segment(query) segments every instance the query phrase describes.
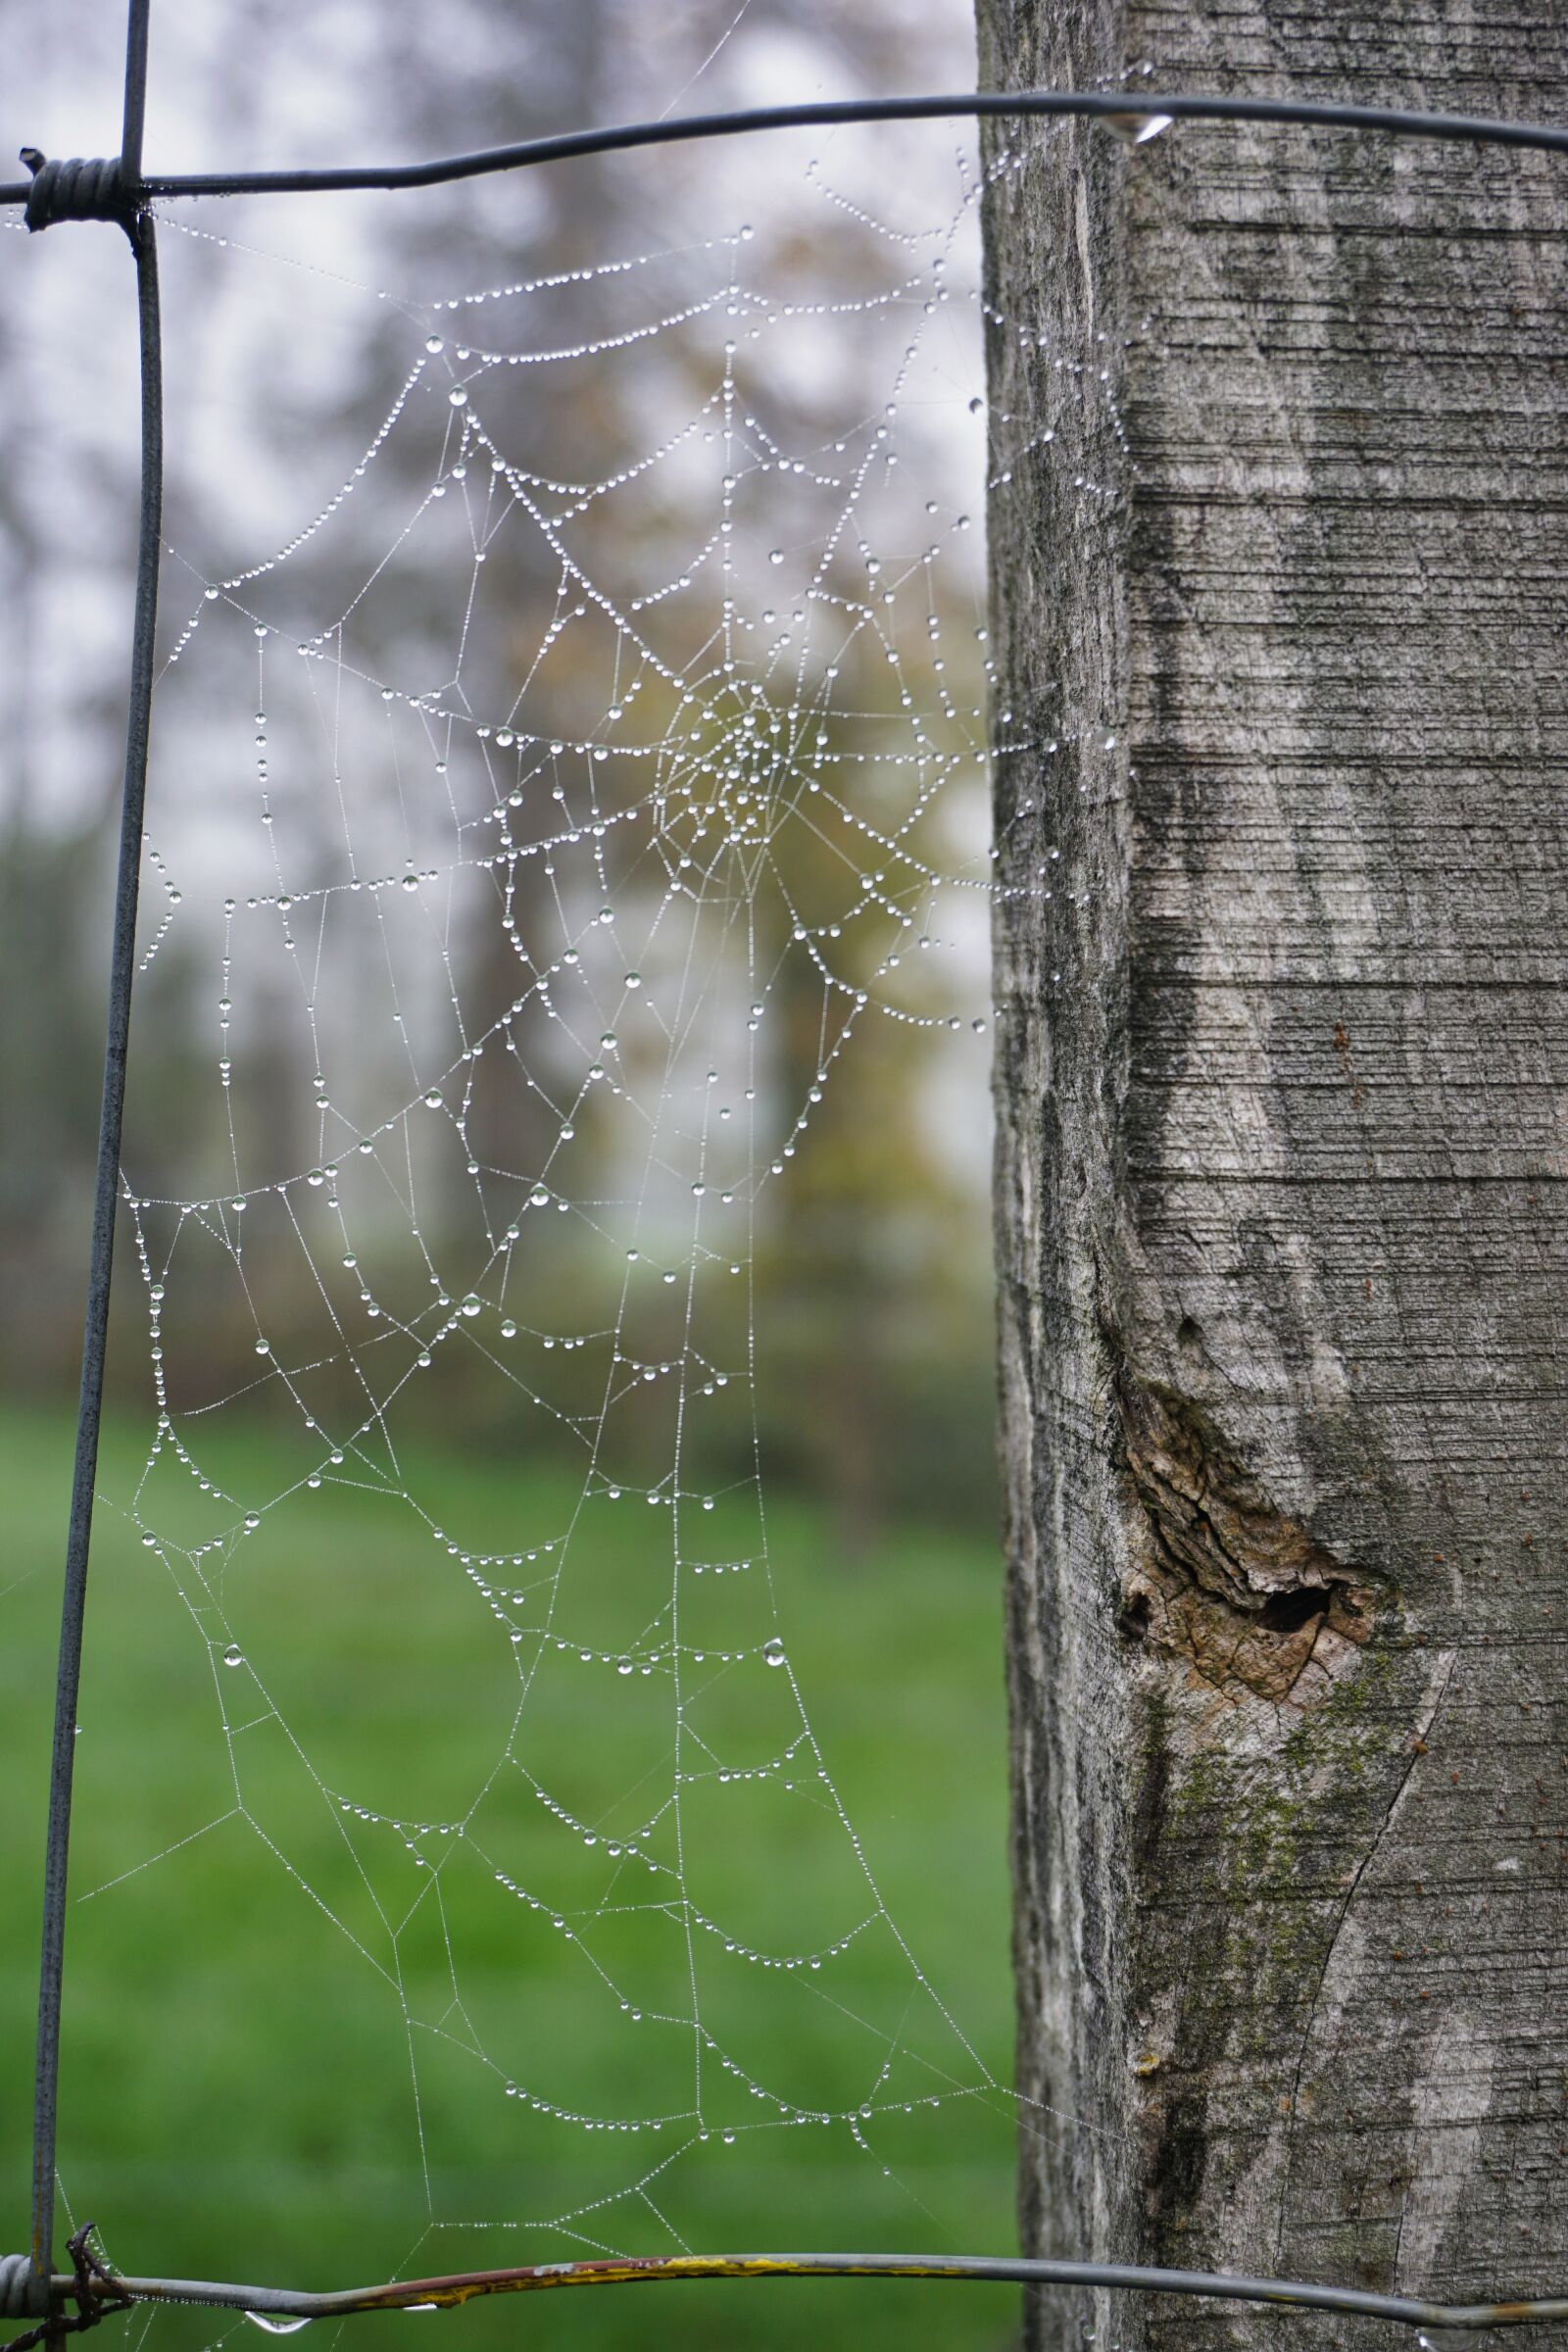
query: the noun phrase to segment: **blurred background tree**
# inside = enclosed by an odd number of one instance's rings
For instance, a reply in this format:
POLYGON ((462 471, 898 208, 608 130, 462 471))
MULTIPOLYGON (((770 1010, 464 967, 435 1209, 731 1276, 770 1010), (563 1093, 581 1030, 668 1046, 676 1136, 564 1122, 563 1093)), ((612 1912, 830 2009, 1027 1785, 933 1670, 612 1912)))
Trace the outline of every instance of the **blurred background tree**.
MULTIPOLYGON (((552 1939, 496 1903, 493 1873, 447 1872, 396 1948, 396 1998, 300 1890, 358 1903, 327 1784, 384 1788, 431 1780, 454 1810, 485 1726, 516 1701, 505 1638, 477 1656, 467 1582, 353 1475, 313 1481, 214 1581, 249 1611, 258 1667, 287 1682, 288 1738, 280 1716, 220 1714, 248 1686, 130 1520, 140 1510, 151 1400, 146 1293, 123 1219, 83 1703, 68 1969, 62 2188, 107 2222, 111 2253, 176 2271, 316 2278, 442 2260, 437 2216, 498 2223, 481 2252, 771 2236, 1006 2244, 1014 2116, 1000 2094, 918 2115, 889 2091, 876 2124, 705 2149, 653 2204, 625 2191, 629 2148, 523 2116, 493 2079, 475 2092, 464 2016, 585 2114, 651 2113, 654 2034, 605 2020, 552 1939)), ((986 1043, 868 1018, 854 1037, 855 1073, 823 1088, 788 1182, 765 1190, 756 1232, 759 1432, 738 1380, 714 1412, 738 1486, 760 1435, 771 1553, 792 1600, 791 1661, 884 1901, 1004 2079, 1006 1950, 999 1593, 994 1570, 986 1043)), ((36 1844, 97 1090, 136 478, 134 351, 120 241, 0 228, 0 1473, 9 1555, 0 1576, 0 1850, 25 1861, 36 1844)), ((770 283, 802 305, 844 305, 803 332, 787 380, 758 385, 759 425, 785 448, 870 419, 889 396, 881 345, 858 331, 853 305, 891 273, 882 215, 928 231, 953 213, 961 141, 896 129, 823 146, 842 203, 804 183, 808 150, 702 145, 658 159, 482 182, 416 201, 207 207, 162 237, 170 339, 165 653, 203 584, 260 563, 345 482, 396 400, 410 330, 373 289, 423 300, 583 271, 536 305, 542 342, 590 344, 642 318, 662 280, 596 272, 624 255, 681 254, 755 221, 770 283)), ((156 10, 148 156, 189 168, 419 156, 569 123, 972 78, 972 29, 960 0, 889 0, 847 16, 785 0, 449 0, 421 11, 336 0, 156 10)), ((395 1092, 384 974, 350 926, 326 938, 329 1052, 314 1044, 297 989, 257 956, 220 1031, 218 906, 264 872, 256 737, 269 733, 295 888, 323 895, 338 858, 325 764, 290 771, 308 666, 266 657, 273 721, 254 723, 257 649, 222 603, 160 693, 125 1158, 142 1200, 216 1197, 308 1170, 318 1151, 317 1053, 337 1100, 395 1092)), ((496 368, 481 405, 495 437, 567 507, 691 416, 712 390, 712 339, 676 318, 634 362, 496 368)), ((165 1368, 183 1429, 193 1400, 245 1398, 199 1427, 204 1482, 152 1503, 178 1546, 207 1541, 215 1492, 265 1499, 303 1483, 280 1384, 257 1376, 256 1325, 233 1264, 192 1219, 168 1310, 182 1317, 165 1368)), ((407 1475, 442 1523, 508 1552, 583 1500, 474 1351, 447 1348, 398 1400, 407 1475)), ((911 1998, 909 1945, 859 1933, 814 2003, 796 1978, 730 1965, 717 1945, 717 2015, 770 2069, 854 2087, 926 2076, 905 2027, 911 1998), (865 2017, 895 2023, 867 2071, 865 2017)), ((522 995, 517 1063, 549 1076, 553 1047, 526 950, 560 920, 544 903, 542 861, 514 861, 514 927, 500 925, 478 857, 462 864, 463 906, 406 1010, 424 1052, 462 1016, 481 1030, 522 995)), ((118 135, 121 23, 99 0, 56 0, 3 96, 12 146, 112 152, 118 135)), ((454 685, 453 624, 463 618, 455 496, 356 611, 352 651, 370 672, 421 692, 454 685)), ((717 527, 712 468, 656 468, 571 526, 591 570, 661 582, 717 527)), ((310 553, 308 628, 345 610, 429 489, 431 436, 386 446, 310 553)), ((808 1805, 708 1838, 717 1893, 793 1951, 826 1898, 809 1837, 825 1818, 808 1805)), ((759 904, 760 956, 782 957, 758 1046, 758 1118, 772 1149, 833 1042, 778 895, 759 904)), ((560 590, 537 530, 499 532, 470 647, 487 714, 521 691, 560 590)), ((916 550, 927 499, 979 512, 983 429, 961 369, 898 428, 916 550)), ((1010 2327, 1010 2297, 911 2306, 806 2289, 822 2341, 991 2345, 1010 2327)), ((0 2115, 6 2177, 24 2180, 36 1924, 24 1900, 0 1924, 0 2115)), ((886 663, 862 644, 848 655, 818 750, 825 764, 900 743, 904 716, 886 663)), ((245 1278, 284 1346, 317 1312, 316 1269, 278 1213, 246 1217, 245 1278)), ((528 686, 528 731, 580 740, 604 718, 603 663, 571 636, 528 686)), ((660 2322, 688 2343, 793 2341, 801 2301, 707 2290, 660 2322)), ((981 1009, 988 966, 983 892, 941 928, 944 978, 906 958, 899 1001, 950 1014, 956 979, 981 1009)), ((859 855, 828 827, 781 831, 778 879, 808 919, 843 904, 859 855)), ((954 679, 978 677, 982 535, 977 529, 928 573, 954 679)), ((470 1147, 479 1159, 527 1171, 549 1142, 526 1090, 475 1078, 470 1147)), ((536 1712, 545 1756, 590 1771, 615 1740, 576 1663, 536 1712)), ((933 864, 986 875, 987 811, 979 776, 946 789, 921 837, 933 864)), ((564 1331, 595 1289, 563 1219, 529 1265, 531 1321, 564 1331)), ((552 2332, 598 2351, 645 2343, 650 2315, 637 2297, 564 2297, 552 2332)), ((421 1168, 419 1220, 438 1263, 460 1262, 475 1192, 459 1165, 421 1168)), ((617 1469, 669 1475, 667 1405, 650 1390, 616 1410, 617 1469)), ((366 854, 395 860, 394 733, 364 762, 355 819, 366 854)), ((582 1539, 588 1578, 623 1598, 652 1547, 627 1515, 582 1539)), ((575 1147, 574 1199, 626 1190, 614 1120, 590 1102, 575 1147)), ((605 1408, 590 1355, 557 1348, 550 1405, 586 1423, 605 1408)), ((558 1827, 510 1825, 523 1877, 560 1866, 558 1827)), ((721 1298, 703 1345, 744 1362, 747 1303, 721 1298)), ((661 1290, 639 1327, 655 1351, 677 1353, 676 1295, 661 1290)), ((937 697, 935 640, 902 645, 919 709, 937 697)), ((323 1427, 353 1393, 342 1363, 310 1368, 323 1427)), ((739 557, 748 611, 769 611, 766 540, 739 557)), ((877 951, 847 923, 836 972, 868 986, 877 951)), ((465 2342, 510 2341, 516 2317, 498 2307, 466 2315, 465 2342)), ((733 1499, 714 1512, 715 1560, 756 1538, 733 1499)), ((291 574, 257 583, 282 656, 291 574)), ((666 680, 639 708, 649 737, 673 719, 666 680)), ((864 596, 853 550, 835 553, 827 584, 864 596)), ((159 2345, 205 2341, 205 2322, 157 2321, 159 2345)), ((874 817, 875 766, 843 770, 874 817)), ((387 1264, 411 1218, 388 1195, 387 1264)), ((538 812, 491 813, 520 841, 538 812)))
MULTIPOLYGON (((12 1335, 0 1379, 30 1396, 73 1393, 103 974, 101 927, 121 722, 124 571, 134 503, 130 405, 103 398, 103 357, 127 367, 110 255, 77 249, 0 275, 0 573, 11 613, 0 651, 0 835, 5 842, 0 986, 29 1016, 6 1032, 0 1146, 0 1248, 12 1335)), ((951 0, 906 0, 846 15, 788 0, 648 13, 618 0, 582 0, 567 11, 475 0, 393 15, 348 0, 310 13, 237 0, 200 20, 158 24, 149 153, 190 166, 443 152, 581 122, 775 98, 962 83, 972 75, 972 28, 951 0)), ((928 1034, 886 1025, 862 1038, 860 1085, 827 1097, 806 1165, 762 1239, 760 1310, 773 1337, 763 1437, 775 1469, 832 1496, 852 1550, 898 1505, 970 1522, 990 1509, 991 1330, 984 1218, 986 1132, 928 1034)), ((295 513, 295 480, 335 478, 387 412, 401 366, 385 311, 348 336, 342 318, 236 303, 219 249, 173 240, 186 302, 175 319, 168 537, 254 556, 259 531, 295 513)), ((645 183, 602 161, 394 207, 337 206, 312 220, 269 219, 266 235, 330 271, 401 286, 479 287, 581 269, 641 245, 645 183)), ((488 394, 495 430, 544 478, 605 476, 692 405, 699 358, 679 328, 661 336, 636 378, 583 365, 517 369, 488 394)), ((849 209, 802 208, 799 185, 771 178, 764 153, 718 146, 674 151, 660 238, 704 232, 716 205, 770 216, 802 294, 821 301, 868 283, 880 260, 871 224, 849 209)), ((112 145, 115 53, 100 7, 61 0, 6 92, 12 131, 78 152, 95 112, 112 145)), ((164 1159, 204 1022, 177 953, 151 966, 138 1004, 125 1162, 146 1190, 175 1189, 164 1159)), ((518 688, 558 584, 536 533, 498 539, 490 595, 511 616, 511 642, 486 647, 493 677, 518 688)), ((448 621, 446 578, 413 574, 375 616, 382 675, 420 675, 448 621)), ((273 1035, 252 1041, 252 1091, 281 1164, 304 1154, 295 1037, 280 1013, 273 1035)), ((645 501, 638 562, 652 575, 688 558, 695 529, 673 476, 671 508, 645 501)), ((914 209, 933 149, 891 132, 843 162, 872 200, 895 156, 914 209)), ((488 925, 463 956, 463 987, 477 1006, 501 1006, 516 989, 516 959, 488 925)), ((372 501, 340 520, 333 547, 346 597, 375 560, 382 510, 372 501)), ((479 1130, 501 1158, 527 1160, 527 1113, 515 1094, 479 1104, 479 1130)), ((624 285, 613 275, 586 281, 568 311, 584 342, 614 329, 624 285)), ((843 413, 858 348, 846 333, 828 385, 789 387, 796 412, 843 413)), ((534 727, 582 728, 564 660, 534 700, 534 727)), ((955 627, 971 621, 976 583, 952 566, 934 575, 955 627)), ((251 1339, 217 1315, 207 1334, 214 1374, 251 1339)), ((446 1387, 439 1407, 473 1433, 486 1404, 446 1387)), ((804 1004, 783 1053, 791 1063, 814 1051, 804 1004)), ((145 1379, 133 1351, 111 1356, 120 1393, 145 1379)), ((214 864, 226 841, 210 803, 200 813, 214 864)), ((979 847, 987 818, 977 797, 961 814, 979 847)), ((987 951, 979 925, 964 952, 977 972, 987 951)), ((395 440, 381 462, 383 486, 403 462, 395 440)), ((275 1263, 270 1288, 299 1280, 298 1267, 275 1263)), ((172 612, 183 587, 174 565, 164 600, 172 612)), ((935 437, 933 466, 956 468, 935 437)))

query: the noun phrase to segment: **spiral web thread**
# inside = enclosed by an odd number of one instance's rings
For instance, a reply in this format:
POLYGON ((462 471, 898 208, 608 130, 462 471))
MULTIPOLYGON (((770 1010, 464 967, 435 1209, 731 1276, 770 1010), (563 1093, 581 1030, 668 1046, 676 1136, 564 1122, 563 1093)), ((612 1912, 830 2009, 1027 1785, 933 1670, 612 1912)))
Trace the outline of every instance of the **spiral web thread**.
MULTIPOLYGON (((528 2257, 701 2248, 717 2164, 803 2130, 894 2183, 923 2111, 1014 2103, 894 1919, 807 1709, 776 1562, 758 1422, 757 1270, 829 1088, 849 1087, 869 1025, 926 1032, 929 1054, 985 1054, 987 668, 977 513, 1018 454, 979 397, 978 176, 960 155, 952 213, 928 232, 898 227, 809 170, 809 199, 856 233, 861 283, 804 296, 764 226, 429 303, 390 300, 379 325, 400 388, 341 489, 270 558, 216 578, 178 547, 169 579, 201 578, 161 677, 144 968, 182 956, 205 995, 210 1049, 172 1158, 200 1179, 177 1198, 126 1171, 122 1198, 146 1312, 157 1423, 128 1509, 211 1662, 230 1800, 175 1846, 87 1891, 92 1900, 216 1834, 262 1839, 291 1896, 397 2024, 429 2230, 524 2231, 528 2257), (409 1591, 333 1592, 332 1513, 348 1504, 416 1534, 445 1630, 391 1789, 361 1779, 341 1690, 376 1674, 377 1623, 409 1591), (658 429, 599 479, 534 460, 517 381, 564 369, 587 410, 616 381, 632 413, 662 359, 658 429), (478 1411, 527 1468, 507 1526, 431 1482, 421 1446, 434 1393, 450 1423, 478 1411), (518 2205, 478 2223, 452 2210, 443 2150, 481 2102, 515 2159, 518 2205), (569 2095, 579 2043, 611 2050, 593 2098, 569 2095), (736 1848, 768 1857, 772 1892, 726 1880, 736 1848), (347 524, 371 503, 382 547, 370 564, 347 524)), ((1103 354, 1046 354, 1105 401, 1103 354)), ((941 2217, 909 2186, 901 2227, 928 2239, 941 2217)))

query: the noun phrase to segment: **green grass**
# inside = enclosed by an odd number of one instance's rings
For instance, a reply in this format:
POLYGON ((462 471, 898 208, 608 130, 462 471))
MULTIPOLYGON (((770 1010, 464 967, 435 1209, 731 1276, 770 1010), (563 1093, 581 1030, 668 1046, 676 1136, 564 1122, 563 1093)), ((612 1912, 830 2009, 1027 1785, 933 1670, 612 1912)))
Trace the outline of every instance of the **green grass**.
MULTIPOLYGON (((670 1685, 578 1659, 577 1644, 628 1649, 667 1588, 668 1514, 599 1505, 574 1540, 562 1615, 573 1651, 544 1650, 514 1751, 601 1841, 594 1848, 551 1815, 505 1756, 532 1637, 514 1649, 473 1585, 407 1505, 348 1484, 296 1494, 209 1571, 212 1603, 131 1527, 140 1433, 111 1428, 104 1448, 79 1736, 61 2130, 61 2179, 74 2218, 96 2217, 122 2268, 317 2285, 614 2249, 817 2247, 1004 2249, 1011 2244, 1012 2114, 1000 2094, 916 2104, 977 2071, 882 1919, 819 1968, 768 1969, 699 1932, 693 1958, 665 1878, 604 1853, 669 1782, 670 1685), (799 2106, 872 2105, 861 2149, 843 2123, 786 2127, 705 2048, 705 2145, 690 2122, 603 2133, 532 2109, 507 2082, 584 2117, 679 2117, 693 2107, 697 2046, 689 2020, 694 1967, 703 2021, 748 2075, 799 2106), (386 1816, 432 1829, 464 1818, 467 1837, 418 1838, 424 1869, 386 1816), (498 1867, 546 1905, 538 1911, 495 1883, 498 1867)), ((1010 2047, 999 1570, 989 1538, 908 1526, 853 1565, 839 1556, 823 1513, 785 1497, 770 1525, 790 1671, 710 1664, 687 1725, 725 1763, 771 1762, 796 1730, 793 1678, 893 1920, 985 2065, 1005 2081, 1010 2047)), ((71 1431, 62 1416, 0 1416, 6 1541, 0 1575, 1 1838, 13 1896, 0 1911, 0 2116, 8 2242, 24 2242, 42 1811, 71 1431)), ((1008 2290, 782 2284, 573 2294, 476 2306, 441 2322, 444 2342, 605 2347, 651 2343, 996 2345, 1012 2331, 1008 2290)), ((698 1781, 684 1798, 684 1864, 694 1900, 753 1949, 800 1955, 837 1938, 874 1908, 809 1758, 765 1782, 698 1781)), ((478 1551, 565 1520, 572 1496, 545 1469, 432 1452, 400 1465, 423 1508, 478 1551)), ((203 1469, 245 1508, 276 1494, 298 1471, 287 1442, 255 1432, 203 1452, 203 1469)), ((685 1639, 755 1643, 773 1624, 761 1576, 705 1583, 685 1639)), ((162 1470, 147 1515, 163 1534, 194 1545, 232 1514, 162 1470)), ((713 1558, 756 1541, 722 1502, 702 1533, 713 1558)), ((155 2339, 196 2346, 224 2331, 216 2319, 165 2317, 155 2339)), ((397 2316, 354 2323, 367 2344, 407 2328, 397 2316)), ((669 1816, 643 1842, 656 1861, 675 1858, 669 1816)))

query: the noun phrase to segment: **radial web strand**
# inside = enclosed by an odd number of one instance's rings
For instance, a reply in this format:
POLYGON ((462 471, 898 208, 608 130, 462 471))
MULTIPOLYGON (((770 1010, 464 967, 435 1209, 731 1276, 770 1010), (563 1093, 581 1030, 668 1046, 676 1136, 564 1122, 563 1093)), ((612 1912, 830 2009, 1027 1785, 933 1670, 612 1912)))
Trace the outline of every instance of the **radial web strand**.
MULTIPOLYGON (((173 520, 157 712, 143 969, 181 975, 199 1042, 152 1151, 126 1150, 123 1234, 147 1339, 153 1420, 139 1469, 105 1481, 106 1523, 127 1524, 210 1686, 210 1762, 157 1818, 174 1832, 81 1864, 78 1940, 113 1904, 171 1904, 191 1922, 194 2074, 238 1998, 281 2079, 220 2082, 237 2132, 254 2103, 280 2135, 318 2061, 353 2117, 327 2197, 343 2209, 341 2278, 758 2242, 905 2246, 1005 2242, 1015 2128, 1001 2005, 977 2029, 886 1886, 878 1853, 909 1833, 857 1818, 854 1713, 821 1730, 808 1667, 845 1626, 872 1724, 922 1603, 919 1548, 874 1591, 769 1462, 767 1346, 788 1298, 793 1209, 836 1112, 834 1158, 876 1148, 894 1091, 915 1128, 984 1088, 990 741, 1023 739, 988 703, 982 517, 1019 453, 984 403, 976 166, 949 149, 950 208, 928 227, 814 162, 779 215, 667 247, 626 242, 562 269, 427 303, 324 280, 312 320, 372 305, 381 404, 344 388, 360 455, 270 552, 211 562, 199 513, 173 520), (250 1974, 203 1975, 201 1909, 230 1893, 256 1945, 250 1974)), ((267 266, 206 218, 183 241, 217 288, 267 266)), ((287 2269, 263 2222, 203 2254, 212 2276, 287 2269)), ((966 1765, 906 1720, 908 1802, 966 1765)), ((1102 354, 1043 354, 1103 402, 1102 354)), ((967 1832, 1004 1848, 1001 1809, 967 1832)))

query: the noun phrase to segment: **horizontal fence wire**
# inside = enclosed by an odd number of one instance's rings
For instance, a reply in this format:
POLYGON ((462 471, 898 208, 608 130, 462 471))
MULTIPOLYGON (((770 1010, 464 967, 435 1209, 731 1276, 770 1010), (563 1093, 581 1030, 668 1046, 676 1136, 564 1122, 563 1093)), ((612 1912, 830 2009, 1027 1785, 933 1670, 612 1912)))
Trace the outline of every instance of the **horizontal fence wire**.
POLYGON ((1323 2284, 1127 2265, 1004 2257, 790 2253, 574 2262, 315 2293, 241 2284, 110 2274, 85 2251, 86 2229, 73 2238, 74 2274, 54 2275, 51 2258, 61 1979, 75 1694, 79 1666, 125 1060, 125 1032, 149 730, 163 466, 159 410, 159 313, 149 204, 182 198, 421 188, 578 157, 776 129, 954 119, 1089 119, 1135 142, 1175 122, 1251 122, 1568 153, 1568 128, 1387 108, 1211 95, 1052 91, 983 92, 779 106, 587 129, 412 165, 188 175, 142 175, 140 156, 150 0, 129 0, 122 148, 113 165, 53 164, 24 149, 30 179, 0 185, 0 206, 24 206, 31 228, 67 219, 115 220, 128 230, 137 259, 142 337, 141 525, 110 1015, 77 1457, 58 1683, 34 2124, 32 2260, 0 2258, 0 2317, 45 2316, 4 2352, 81 2328, 137 2303, 236 2310, 281 2321, 340 2318, 372 2311, 447 2308, 491 2295, 612 2284, 799 2278, 984 2281, 1062 2288, 1098 2288, 1245 2302, 1382 2321, 1437 2337, 1493 2328, 1568 2322, 1568 2296, 1450 2306, 1323 2284))
MULTIPOLYGON (((492 2295, 618 2284, 794 2278, 1012 2283, 1037 2287, 1101 2288, 1250 2303, 1392 2323, 1429 2335, 1568 2320, 1568 2296, 1487 2304, 1451 2305, 1324 2284, 1141 2266, 1004 2257, 799 2253, 761 2253, 574 2262, 465 2274, 319 2294, 208 2281, 120 2277, 93 2281, 93 2293, 122 2301, 237 2310, 281 2320, 332 2320, 374 2311, 442 2309, 492 2295)), ((57 2278, 56 2291, 74 2294, 77 2281, 57 2278)))
MULTIPOLYGON (((1130 93, 1035 90, 918 95, 881 99, 808 102, 578 130, 415 164, 270 172, 147 176, 136 183, 140 200, 422 188, 541 164, 682 142, 780 129, 955 119, 1085 118, 1137 134, 1136 126, 1188 121, 1245 122, 1367 131, 1409 138, 1568 152, 1568 127, 1397 109, 1192 93, 1160 94, 1140 90, 1130 93)), ((0 204, 25 204, 32 190, 30 181, 0 184, 0 204)))

